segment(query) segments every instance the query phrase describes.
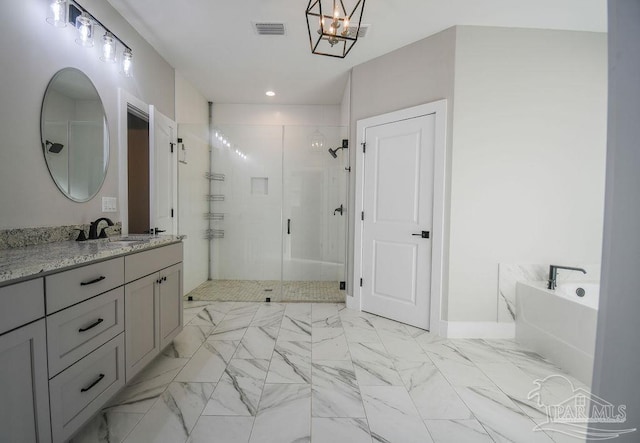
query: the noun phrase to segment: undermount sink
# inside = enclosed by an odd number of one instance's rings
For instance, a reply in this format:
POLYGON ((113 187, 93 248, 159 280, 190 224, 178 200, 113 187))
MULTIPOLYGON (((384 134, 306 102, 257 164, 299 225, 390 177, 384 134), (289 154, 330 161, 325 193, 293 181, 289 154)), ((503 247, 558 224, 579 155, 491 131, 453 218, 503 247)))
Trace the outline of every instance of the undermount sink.
POLYGON ((151 237, 142 235, 140 236, 114 237, 108 239, 110 243, 125 245, 132 245, 142 243, 148 241, 151 237))

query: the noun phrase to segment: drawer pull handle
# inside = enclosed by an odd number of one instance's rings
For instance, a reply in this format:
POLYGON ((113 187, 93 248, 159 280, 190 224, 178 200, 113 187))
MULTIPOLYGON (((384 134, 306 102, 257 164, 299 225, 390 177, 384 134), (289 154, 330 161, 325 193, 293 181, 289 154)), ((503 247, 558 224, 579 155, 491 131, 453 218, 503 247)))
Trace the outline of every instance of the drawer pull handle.
POLYGON ((88 387, 84 388, 81 389, 81 392, 86 392, 93 388, 96 385, 105 377, 105 374, 100 374, 98 378, 90 385, 88 387))
POLYGON ((78 332, 85 332, 97 326, 104 321, 102 318, 98 318, 98 320, 92 324, 86 327, 78 329, 78 332))
POLYGON ((105 276, 101 276, 95 279, 87 282, 81 282, 80 284, 81 286, 85 286, 97 283, 107 278, 105 276))

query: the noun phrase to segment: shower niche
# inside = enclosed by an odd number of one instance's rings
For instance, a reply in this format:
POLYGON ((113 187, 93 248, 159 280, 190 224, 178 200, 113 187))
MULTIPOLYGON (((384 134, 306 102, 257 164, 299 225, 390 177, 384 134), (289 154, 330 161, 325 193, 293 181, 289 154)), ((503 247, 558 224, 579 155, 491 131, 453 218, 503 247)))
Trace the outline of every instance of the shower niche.
POLYGON ((211 213, 224 214, 223 219, 212 221, 211 229, 224 230, 224 238, 210 240, 212 289, 217 299, 244 301, 263 301, 268 297, 273 301, 344 301, 344 290, 340 290, 340 281, 345 280, 346 234, 346 210, 348 175, 348 151, 346 143, 347 128, 336 126, 317 127, 297 126, 229 126, 216 128, 213 139, 212 170, 225 176, 225 182, 211 182, 211 193, 225 195, 224 201, 212 201, 211 213), (334 211, 338 207, 346 208, 341 212, 334 211))

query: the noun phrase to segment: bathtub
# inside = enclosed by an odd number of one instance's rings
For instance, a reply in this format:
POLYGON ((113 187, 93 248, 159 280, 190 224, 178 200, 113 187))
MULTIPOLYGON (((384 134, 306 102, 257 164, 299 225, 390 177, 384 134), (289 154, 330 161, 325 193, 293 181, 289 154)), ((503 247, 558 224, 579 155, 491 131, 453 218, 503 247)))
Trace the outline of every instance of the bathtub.
POLYGON ((516 341, 532 349, 590 387, 592 377, 594 357, 599 291, 599 283, 573 281, 572 282, 559 282, 555 290, 546 289, 547 282, 518 282, 516 289, 516 341))

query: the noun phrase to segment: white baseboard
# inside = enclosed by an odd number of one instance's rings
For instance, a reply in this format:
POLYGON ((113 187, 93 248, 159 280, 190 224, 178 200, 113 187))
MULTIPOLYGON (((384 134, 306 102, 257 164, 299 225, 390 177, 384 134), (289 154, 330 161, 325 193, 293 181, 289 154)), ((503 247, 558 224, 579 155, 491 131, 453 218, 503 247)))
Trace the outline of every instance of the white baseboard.
POLYGON ((497 339, 508 339, 515 338, 515 323, 481 322, 468 322, 446 321, 442 320, 440 323, 440 335, 447 338, 474 338, 497 339))

